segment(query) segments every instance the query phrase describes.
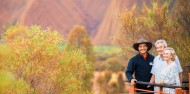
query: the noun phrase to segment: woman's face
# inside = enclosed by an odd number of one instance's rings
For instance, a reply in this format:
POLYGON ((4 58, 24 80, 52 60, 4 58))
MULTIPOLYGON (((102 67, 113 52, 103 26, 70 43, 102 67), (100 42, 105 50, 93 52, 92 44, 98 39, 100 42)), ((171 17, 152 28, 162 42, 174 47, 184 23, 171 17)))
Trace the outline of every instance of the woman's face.
POLYGON ((167 50, 165 50, 163 55, 163 59, 167 61, 170 60, 171 60, 172 56, 171 51, 167 50))

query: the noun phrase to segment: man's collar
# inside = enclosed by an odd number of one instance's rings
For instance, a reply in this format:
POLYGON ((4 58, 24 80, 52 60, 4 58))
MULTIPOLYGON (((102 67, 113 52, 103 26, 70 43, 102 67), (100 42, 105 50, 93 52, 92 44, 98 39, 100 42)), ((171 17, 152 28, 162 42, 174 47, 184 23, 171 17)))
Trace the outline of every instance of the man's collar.
POLYGON ((148 60, 147 59, 149 55, 149 53, 148 53, 145 55, 143 55, 139 53, 139 54, 144 60, 148 60))

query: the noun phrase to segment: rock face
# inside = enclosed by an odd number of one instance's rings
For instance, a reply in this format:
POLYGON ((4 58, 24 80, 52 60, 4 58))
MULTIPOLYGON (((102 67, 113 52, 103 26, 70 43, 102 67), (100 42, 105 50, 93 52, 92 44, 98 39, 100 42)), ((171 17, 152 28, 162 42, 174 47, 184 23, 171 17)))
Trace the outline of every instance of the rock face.
MULTIPOLYGON (((120 30, 120 24, 118 20, 118 15, 119 11, 123 10, 132 6, 135 1, 136 0, 0 0, 0 33, 4 32, 3 31, 3 26, 14 24, 18 22, 26 25, 30 25, 34 24, 42 26, 44 28, 51 26, 53 28, 57 30, 62 34, 64 34, 66 38, 67 37, 69 32, 75 24, 76 25, 81 25, 85 26, 94 44, 103 45, 112 43, 111 42, 112 36, 115 32, 120 30)), ((142 1, 138 0, 138 3, 142 1)))

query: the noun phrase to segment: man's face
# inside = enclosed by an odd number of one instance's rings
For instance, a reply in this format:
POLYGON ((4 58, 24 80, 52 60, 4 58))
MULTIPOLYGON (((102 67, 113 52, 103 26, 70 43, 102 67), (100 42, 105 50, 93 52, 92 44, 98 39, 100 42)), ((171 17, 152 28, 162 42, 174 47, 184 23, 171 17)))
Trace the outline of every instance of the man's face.
POLYGON ((139 45, 138 49, 140 54, 144 54, 148 52, 147 51, 148 48, 146 44, 139 44, 139 45))
POLYGON ((156 45, 156 48, 158 55, 163 55, 165 47, 164 46, 162 43, 160 43, 156 45))

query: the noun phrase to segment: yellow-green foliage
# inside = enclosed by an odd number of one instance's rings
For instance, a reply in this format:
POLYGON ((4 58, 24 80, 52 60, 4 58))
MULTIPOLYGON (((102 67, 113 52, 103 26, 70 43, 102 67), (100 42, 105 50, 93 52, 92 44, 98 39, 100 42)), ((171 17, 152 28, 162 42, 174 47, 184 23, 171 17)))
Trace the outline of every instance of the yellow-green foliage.
POLYGON ((13 54, 12 54, 10 49, 8 45, 6 44, 1 44, 0 47, 0 70, 4 70, 2 69, 6 70, 5 69, 10 67, 11 63, 11 58, 13 54))
POLYGON ((183 29, 186 33, 186 36, 187 34, 190 38, 190 29, 189 24, 190 26, 190 20, 187 19, 190 19, 190 1, 189 0, 185 0, 181 1, 182 0, 177 0, 175 5, 174 8, 175 12, 175 16, 172 16, 177 19, 180 24, 183 28, 183 29))
MULTIPOLYGON (((62 42, 63 39, 61 35, 57 32, 49 28, 45 30, 42 30, 39 26, 35 26, 27 27, 17 24, 16 26, 10 26, 10 27, 6 29, 5 34, 4 32, 3 37, 8 44, 11 48, 12 51, 15 55, 13 59, 14 59, 13 61, 15 65, 14 67, 17 69, 19 67, 23 67, 21 66, 25 64, 23 63, 27 63, 25 67, 28 65, 31 67, 35 66, 35 64, 41 65, 44 66, 44 64, 49 63, 54 61, 59 53, 58 44, 62 42)), ((38 68, 40 72, 41 69, 38 68)))
MULTIPOLYGON (((182 28, 183 35, 182 39, 180 39, 177 41, 182 43, 181 44, 177 44, 177 45, 175 48, 176 50, 177 48, 176 52, 177 52, 180 59, 180 61, 184 62, 185 63, 190 63, 190 48, 189 50, 190 46, 190 19, 189 21, 190 17, 190 2, 189 0, 185 0, 181 1, 182 0, 177 0, 174 10, 175 10, 175 16, 172 17, 175 18, 176 18, 179 23, 179 24, 182 28), (179 46, 181 47, 178 47, 179 46), (181 49, 182 48, 184 49, 181 49)), ((189 72, 184 66, 183 70, 186 71, 182 74, 186 75, 189 72)), ((176 45, 176 44, 175 42, 173 45, 176 45)))
MULTIPOLYGON (((88 35, 87 30, 86 31, 85 27, 77 25, 75 26, 74 26, 70 33, 67 41, 66 50, 76 50, 80 49, 86 56, 87 62, 88 63, 92 66, 93 66, 95 56, 94 58, 93 47, 93 46, 91 42, 91 40, 88 35)), ((83 88, 84 91, 89 90, 90 90, 92 85, 91 80, 92 76, 93 76, 92 72, 94 70, 91 70, 91 72, 88 73, 82 77, 84 79, 85 83, 84 85, 86 85, 83 88)))
POLYGON ((85 55, 86 53, 87 57, 88 62, 92 62, 94 57, 93 54, 93 46, 86 30, 85 27, 77 25, 75 26, 74 26, 69 35, 69 37, 67 41, 66 49, 68 50, 77 49, 81 49, 84 53, 85 55))
MULTIPOLYGON (((92 71, 92 66, 87 63, 86 55, 80 50, 76 50, 64 51, 60 49, 63 41, 63 36, 56 31, 50 28, 44 29, 36 25, 28 27, 20 24, 17 24, 13 26, 6 27, 5 31, 2 36, 3 43, 0 46, 0 69, 1 71, 5 70, 11 73, 15 78, 13 86, 7 86, 6 90, 10 91, 15 94, 45 94, 49 93, 58 94, 62 93, 71 94, 77 92, 85 93, 91 91, 82 91, 80 87, 85 86, 84 81, 81 76, 87 74, 92 71)), ((9 83, 13 80, 8 80, 7 83, 9 83)), ((0 82, 3 81, 1 78, 0 82)))
MULTIPOLYGON (((18 24, 17 25, 8 27, 5 31, 2 37, 6 41, 10 48, 13 55, 11 59, 11 65, 9 71, 14 72, 18 77, 23 78, 26 82, 30 83, 32 87, 35 87, 35 89, 39 89, 37 87, 39 83, 44 80, 48 80, 47 77, 48 79, 50 72, 48 71, 52 71, 55 69, 53 69, 58 58, 60 52, 58 48, 59 44, 60 43, 61 43, 63 39, 61 35, 56 31, 49 28, 45 30, 42 29, 38 26, 33 25, 35 26, 28 27, 18 24)), ((40 90, 35 90, 38 91, 42 91, 40 90)))
POLYGON ((80 50, 74 50, 70 51, 65 51, 62 56, 59 64, 60 70, 58 74, 58 79, 60 86, 62 90, 61 93, 63 93, 67 92, 69 94, 78 94, 83 92, 87 92, 85 91, 81 91, 83 90, 82 87, 83 86, 85 85, 83 77, 85 74, 89 73, 92 68, 88 62, 87 64, 86 55, 80 50))
POLYGON ((10 88, 11 86, 13 87, 9 90, 16 94, 30 94, 34 92, 34 89, 30 87, 30 84, 26 83, 23 78, 18 78, 20 79, 16 79, 15 82, 11 83, 11 84, 10 88))
POLYGON ((16 77, 11 73, 3 71, 1 71, 0 74, 0 94, 13 94, 11 93, 18 94, 28 94, 33 92, 33 90, 30 86, 30 85, 25 82, 22 78, 16 79, 18 78, 14 78, 16 77))
POLYGON ((15 78, 12 74, 4 71, 1 71, 0 74, 0 94, 2 94, 8 91, 9 86, 14 82, 15 78))

